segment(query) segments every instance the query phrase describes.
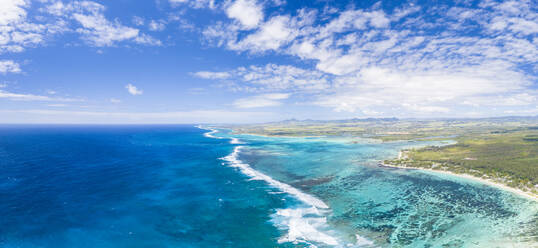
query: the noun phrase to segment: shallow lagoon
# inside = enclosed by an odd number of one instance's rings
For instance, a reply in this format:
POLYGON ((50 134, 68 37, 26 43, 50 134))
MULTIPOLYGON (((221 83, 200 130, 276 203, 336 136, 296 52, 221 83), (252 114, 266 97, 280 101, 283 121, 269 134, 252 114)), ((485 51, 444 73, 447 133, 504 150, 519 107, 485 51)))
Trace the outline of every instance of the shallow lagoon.
POLYGON ((538 204, 510 193, 471 180, 453 176, 415 170, 396 169, 377 166, 377 161, 390 157, 396 157, 399 150, 406 147, 435 144, 439 142, 397 142, 383 143, 347 138, 273 138, 239 135, 247 144, 240 158, 256 169, 322 199, 331 207, 331 213, 327 215, 327 225, 334 228, 341 243, 346 245, 359 243, 365 245, 395 247, 485 247, 536 246, 538 230, 538 204))

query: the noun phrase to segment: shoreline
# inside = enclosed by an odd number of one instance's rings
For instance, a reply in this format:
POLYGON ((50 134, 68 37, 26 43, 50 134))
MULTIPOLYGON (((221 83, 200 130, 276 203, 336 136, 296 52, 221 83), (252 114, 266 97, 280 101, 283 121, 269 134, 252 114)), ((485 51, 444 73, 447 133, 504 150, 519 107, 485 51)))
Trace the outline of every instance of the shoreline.
MULTIPOLYGON (((515 194, 519 196, 533 201, 538 202, 538 195, 531 192, 525 191, 496 182, 491 179, 487 179, 464 173, 463 174, 451 172, 451 171, 417 167, 402 166, 390 165, 384 163, 380 161, 377 166, 384 167, 403 169, 418 170, 436 173, 454 176, 467 179, 502 190, 508 192, 515 194)), ((290 136, 276 135, 276 136, 260 134, 244 133, 238 133, 241 134, 264 137, 271 138, 276 138, 280 137, 285 138, 302 138, 306 137, 311 138, 316 138, 325 137, 327 136, 290 136)), ((400 150, 397 158, 401 158, 403 154, 400 150)))
POLYGON ((538 202, 538 195, 531 192, 527 192, 516 188, 511 187, 501 183, 493 181, 494 180, 482 178, 475 176, 467 174, 460 174, 445 170, 438 170, 427 168, 413 167, 390 165, 386 164, 382 162, 378 162, 378 166, 382 167, 386 167, 393 168, 415 170, 424 171, 442 174, 454 176, 471 180, 502 190, 515 194, 524 198, 538 202))
MULTIPOLYGON (((380 139, 366 137, 352 136, 334 136, 326 135, 308 136, 302 135, 304 136, 297 136, 275 135, 271 135, 252 133, 247 133, 237 132, 233 129, 229 129, 233 132, 235 132, 235 134, 244 135, 254 136, 268 138, 285 138, 289 139, 310 138, 317 138, 329 140, 335 140, 340 138, 343 139, 350 139, 349 142, 354 143, 356 143, 358 139, 359 140, 363 140, 369 143, 381 143, 400 142, 398 141, 384 141, 380 139)), ((400 141, 404 141, 406 140, 402 140, 400 141)))
POLYGON ((231 129, 234 133, 241 135, 247 135, 263 137, 270 138, 318 138, 327 137, 325 136, 320 136, 322 135, 314 136, 295 136, 277 135, 271 135, 252 133, 248 133, 236 132, 235 130, 231 129))

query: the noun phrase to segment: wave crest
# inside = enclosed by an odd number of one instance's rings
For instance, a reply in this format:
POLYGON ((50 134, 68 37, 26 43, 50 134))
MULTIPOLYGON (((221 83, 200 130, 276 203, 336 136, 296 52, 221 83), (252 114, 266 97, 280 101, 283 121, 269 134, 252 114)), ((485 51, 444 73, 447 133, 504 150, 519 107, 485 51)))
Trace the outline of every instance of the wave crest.
MULTIPOLYGON (((232 153, 222 158, 226 163, 225 164, 231 167, 238 168, 241 172, 252 180, 261 180, 285 193, 290 195, 301 201, 304 205, 299 207, 282 209, 276 209, 276 213, 272 215, 272 221, 276 227, 283 230, 287 230, 287 234, 281 237, 278 241, 280 243, 289 242, 296 243, 304 243, 312 247, 317 247, 317 245, 341 247, 337 238, 328 234, 328 226, 326 217, 331 211, 328 205, 319 199, 287 184, 276 180, 265 174, 254 169, 248 164, 243 162, 238 158, 240 152, 245 146, 236 146, 232 153)), ((368 246, 374 243, 357 235, 357 240, 356 244, 346 244, 347 247, 361 246, 364 245, 368 246)), ((203 135, 211 138, 224 139, 213 135, 219 130, 202 128, 211 131, 203 135)), ((242 144, 237 138, 231 138, 230 144, 242 144)))

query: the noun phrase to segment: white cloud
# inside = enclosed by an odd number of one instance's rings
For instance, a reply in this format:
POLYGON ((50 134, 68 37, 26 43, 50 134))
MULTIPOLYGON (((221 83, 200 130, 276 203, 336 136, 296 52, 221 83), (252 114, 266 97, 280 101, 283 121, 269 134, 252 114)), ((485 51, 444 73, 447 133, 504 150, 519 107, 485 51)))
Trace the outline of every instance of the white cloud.
POLYGON ((151 20, 149 24, 148 23, 150 31, 161 31, 165 29, 166 28, 166 24, 165 21, 161 20, 151 20))
POLYGON ((389 25, 390 21, 385 15, 383 11, 373 11, 366 16, 368 16, 370 20, 370 24, 374 27, 379 28, 387 27, 389 25))
POLYGON ((7 25, 13 23, 18 22, 24 19, 27 14, 25 8, 29 6, 31 2, 24 0, 0 0, 0 26, 7 25))
POLYGON ((53 99, 47 96, 36 95, 28 94, 21 94, 8 92, 1 90, 0 91, 0 99, 2 98, 6 98, 12 100, 34 101, 49 101, 53 99))
POLYGON ((240 23, 246 28, 255 28, 263 19, 263 11, 262 6, 258 4, 255 0, 236 0, 228 6, 226 10, 226 15, 230 18, 236 19, 240 23))
POLYGON ((0 53, 11 52, 22 52, 27 48, 42 45, 51 40, 56 35, 75 32, 81 34, 81 38, 89 44, 93 46, 112 46, 119 42, 129 41, 140 44, 149 45, 161 45, 161 41, 142 33, 137 29, 123 25, 117 19, 112 21, 108 20, 104 15, 105 7, 98 3, 90 1, 73 1, 66 3, 58 0, 42 1, 16 0, 0 0, 0 36, 0 53), (29 12, 30 2, 35 11, 29 12))
POLYGON ((294 39, 296 35, 293 29, 290 28, 290 21, 289 17, 283 16, 277 16, 272 18, 268 21, 262 24, 257 32, 250 35, 245 38, 239 42, 229 46, 235 50, 249 50, 257 52, 259 51, 274 50, 278 49, 284 44, 294 39))
POLYGON ((27 10, 30 6, 30 1, 24 0, 2 0, 0 3, 0 53, 9 52, 21 52, 27 47, 35 46, 44 42, 44 36, 48 34, 52 35, 62 31, 64 29, 62 21, 54 21, 49 23, 41 24, 35 23, 28 21, 28 15, 27 10))
MULTIPOLYGON (((105 46, 111 46, 118 42, 130 40, 136 43, 148 45, 161 45, 161 42, 145 34, 140 33, 138 29, 122 25, 119 21, 109 21, 103 14, 105 7, 96 3, 77 2, 76 1, 72 7, 75 11, 72 15, 73 19, 79 22, 82 27, 75 30, 84 36, 81 36, 92 45, 100 47, 105 46)), ((64 9, 70 10, 69 6, 64 9)))
POLYGON ((282 93, 274 93, 270 94, 265 94, 257 95, 249 97, 237 99, 238 100, 234 101, 233 105, 238 108, 251 108, 268 107, 279 106, 282 104, 280 100, 288 99, 289 95, 290 94, 282 93))
POLYGON ((142 95, 143 93, 143 91, 139 89, 135 86, 131 84, 126 85, 125 87, 130 94, 133 95, 142 95))
POLYGON ((40 95, 28 94, 14 93, 2 90, 0 90, 0 99, 5 99, 17 101, 47 101, 68 102, 75 102, 84 101, 81 99, 56 97, 53 97, 40 95))
POLYGON ((0 60, 0 74, 13 73, 19 73, 21 72, 20 65, 17 63, 11 60, 0 60))
POLYGON ((328 76, 320 72, 307 70, 287 65, 268 64, 264 66, 258 66, 240 67, 234 70, 222 72, 209 72, 205 71, 194 73, 198 77, 221 80, 225 85, 235 91, 257 92, 286 90, 297 91, 317 91, 329 88, 329 81, 328 76))
MULTIPOLYGON (((232 0, 217 4, 210 0, 168 0, 173 4, 183 3, 193 8, 208 7, 221 9, 230 19, 220 21, 204 30, 203 35, 210 44, 255 56, 268 53, 287 56, 301 61, 299 66, 269 64, 241 67, 226 71, 202 71, 194 73, 196 77, 217 80, 219 84, 233 91, 254 92, 259 95, 237 100, 238 106, 254 102, 280 105, 282 99, 272 99, 261 97, 273 93, 300 96, 311 104, 331 108, 337 111, 361 112, 366 114, 387 113, 387 109, 428 113, 447 113, 461 107, 481 108, 499 106, 526 109, 537 104, 538 94, 535 90, 538 67, 538 17, 532 1, 483 1, 473 8, 463 4, 452 8, 405 5, 392 10, 380 8, 379 3, 367 9, 354 9, 349 5, 346 10, 328 9, 321 11, 306 9, 283 13, 270 1, 232 0)), ((117 19, 108 19, 105 15, 106 7, 92 1, 46 1, 0 0, 0 52, 20 52, 27 48, 43 44, 53 35, 68 32, 78 33, 91 46, 114 46, 123 42, 153 45, 161 45, 160 41, 144 33, 137 28, 124 25, 117 19), (28 13, 29 4, 41 11, 39 18, 28 13)), ((159 20, 147 21, 134 17, 134 25, 148 25, 150 30, 158 31, 164 28, 165 21, 159 20)), ((11 60, 0 60, 0 74, 20 72, 20 66, 11 60)), ((3 92, 5 98, 16 99, 45 97, 3 92)), ((143 93, 131 85, 136 95, 143 93)))
POLYGON ((463 6, 450 8, 420 7, 411 4, 386 12, 377 4, 368 9, 349 9, 342 11, 315 12, 303 9, 294 16, 282 15, 277 11, 267 14, 270 18, 255 25, 250 29, 244 29, 232 23, 221 22, 206 29, 203 34, 211 44, 232 50, 260 55, 267 51, 273 51, 277 54, 294 56, 306 64, 314 65, 309 69, 301 69, 291 66, 278 66, 274 65, 242 67, 228 72, 226 79, 214 78, 233 91, 258 92, 280 92, 284 90, 311 100, 312 104, 332 108, 337 111, 360 111, 364 113, 404 111, 411 113, 448 113, 466 107, 484 108, 494 106, 529 107, 537 104, 538 93, 532 89, 536 86, 538 63, 538 40, 535 36, 538 31, 538 14, 533 9, 532 0, 499 2, 485 1, 472 8, 463 6), (308 85, 313 87, 298 87, 308 85))
POLYGON ((216 72, 204 71, 200 71, 193 74, 197 77, 198 77, 206 79, 225 79, 230 77, 231 76, 230 73, 226 72, 216 72))
POLYGON ((113 98, 110 98, 110 102, 113 103, 121 103, 121 100, 113 98))
POLYGON ((172 6, 173 7, 181 6, 182 5, 186 5, 192 8, 198 9, 205 8, 215 9, 217 5, 214 0, 169 0, 169 2, 172 6))
POLYGON ((397 21, 401 19, 402 18, 417 12, 421 10, 421 7, 419 6, 415 6, 414 4, 410 4, 410 5, 398 8, 395 9, 391 17, 393 19, 391 20, 397 21))
POLYGON ((135 15, 132 19, 133 24, 137 26, 143 26, 145 23, 145 21, 143 17, 136 16, 135 15))
POLYGON ((78 32, 84 35, 85 39, 92 43, 93 45, 98 46, 111 46, 114 42, 128 39, 132 39, 138 36, 138 30, 133 28, 125 27, 117 23, 109 23, 102 15, 96 16, 90 16, 78 14, 74 14, 74 18, 79 21, 84 28, 77 29, 77 33, 78 32))
POLYGON ((381 108, 402 107, 412 112, 419 113, 431 112, 446 113, 456 106, 469 105, 477 106, 483 104, 490 106, 510 105, 517 106, 537 104, 536 99, 536 93, 523 93, 530 82, 523 73, 506 72, 506 68, 497 65, 485 65, 472 67, 455 71, 411 71, 403 72, 399 70, 392 70, 377 68, 366 68, 356 75, 339 77, 335 79, 342 88, 335 89, 335 93, 322 95, 315 101, 316 105, 334 108, 337 111, 344 111, 353 112, 367 108, 381 108), (490 99, 486 103, 485 99, 490 99))

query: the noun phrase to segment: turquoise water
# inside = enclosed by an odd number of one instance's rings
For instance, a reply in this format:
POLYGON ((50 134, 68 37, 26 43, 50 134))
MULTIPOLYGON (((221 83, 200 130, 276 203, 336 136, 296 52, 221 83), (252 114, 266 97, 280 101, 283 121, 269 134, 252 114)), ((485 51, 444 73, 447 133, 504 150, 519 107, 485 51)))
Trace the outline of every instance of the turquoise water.
POLYGON ((464 178, 415 170, 396 169, 377 166, 377 161, 396 156, 399 150, 405 147, 438 144, 434 142, 413 143, 405 142, 380 143, 372 140, 345 138, 270 138, 246 135, 231 135, 227 132, 223 137, 233 136, 244 142, 237 158, 256 170, 269 175, 274 179, 292 186, 316 197, 330 206, 330 210, 322 213, 311 214, 312 205, 295 206, 285 211, 294 213, 283 216, 276 213, 273 217, 283 231, 293 231, 292 240, 322 246, 332 246, 335 240, 340 246, 425 247, 538 247, 538 204, 510 193, 464 178), (317 233, 309 234, 311 227, 332 237, 327 243, 322 240, 310 242, 317 233), (317 218, 318 222, 294 221, 288 219, 317 218), (301 227, 305 230, 301 237, 301 227))
POLYGON ((400 148, 438 143, 413 143, 405 142, 379 143, 374 140, 345 138, 277 138, 233 134, 226 130, 211 131, 185 125, 181 126, 0 126, 0 247, 292 247, 538 247, 538 204, 503 191, 458 177, 417 171, 377 167, 377 161, 396 156, 400 148))

